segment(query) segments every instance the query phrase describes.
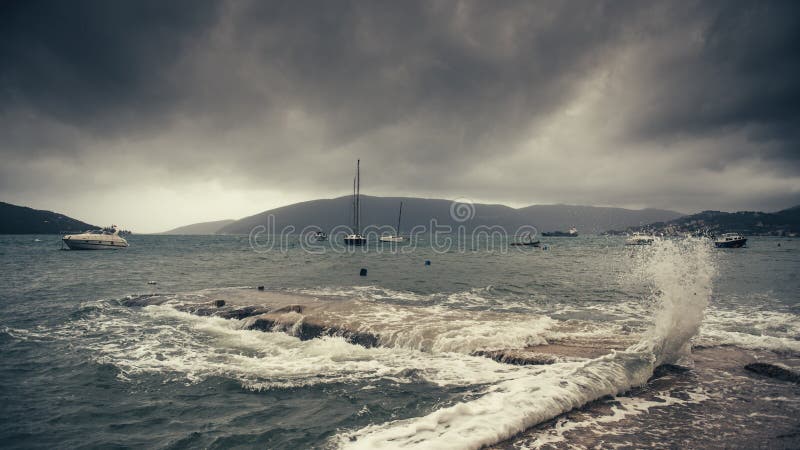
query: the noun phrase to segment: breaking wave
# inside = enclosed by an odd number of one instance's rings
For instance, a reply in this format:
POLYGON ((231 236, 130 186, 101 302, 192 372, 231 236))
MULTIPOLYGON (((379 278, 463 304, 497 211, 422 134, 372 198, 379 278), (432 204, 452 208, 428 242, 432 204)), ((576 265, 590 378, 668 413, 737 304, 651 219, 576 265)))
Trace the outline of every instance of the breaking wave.
POLYGON ((638 255, 637 275, 652 286, 653 295, 659 306, 653 317, 652 326, 641 340, 626 350, 587 361, 554 364, 536 375, 520 373, 520 377, 501 381, 486 389, 480 398, 437 410, 423 417, 372 425, 352 432, 342 433, 334 438, 334 444, 346 448, 404 448, 469 449, 497 443, 539 423, 604 396, 615 395, 646 383, 659 364, 682 362, 689 354, 690 339, 698 333, 711 293, 712 280, 715 271, 708 242, 692 239, 680 241, 660 241, 638 255))

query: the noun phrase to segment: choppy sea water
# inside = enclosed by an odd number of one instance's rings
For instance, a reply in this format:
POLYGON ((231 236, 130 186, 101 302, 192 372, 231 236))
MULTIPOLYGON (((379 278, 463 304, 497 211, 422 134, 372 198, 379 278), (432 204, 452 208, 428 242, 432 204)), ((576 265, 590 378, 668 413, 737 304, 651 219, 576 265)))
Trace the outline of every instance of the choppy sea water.
POLYGON ((438 252, 422 244, 407 252, 381 252, 372 244, 366 251, 309 253, 292 243, 286 251, 254 252, 245 236, 132 236, 127 250, 103 252, 60 251, 57 236, 0 236, 0 441, 3 447, 82 447, 452 448, 733 447, 797 447, 800 443, 800 392, 796 384, 748 373, 741 367, 753 358, 793 366, 800 354, 800 240, 752 237, 746 249, 718 250, 703 241, 667 241, 651 247, 626 248, 618 237, 550 238, 547 249, 438 252), (337 314, 382 338, 379 346, 369 349, 334 336, 302 341, 291 334, 244 329, 240 321, 188 314, 178 306, 201 298, 218 299, 262 284, 268 291, 347 299, 355 306, 337 314), (522 366, 496 362, 475 352, 562 343, 619 348, 609 356, 565 359, 555 364, 522 366), (162 305, 127 307, 124 300, 143 294, 158 294, 170 300, 162 305))

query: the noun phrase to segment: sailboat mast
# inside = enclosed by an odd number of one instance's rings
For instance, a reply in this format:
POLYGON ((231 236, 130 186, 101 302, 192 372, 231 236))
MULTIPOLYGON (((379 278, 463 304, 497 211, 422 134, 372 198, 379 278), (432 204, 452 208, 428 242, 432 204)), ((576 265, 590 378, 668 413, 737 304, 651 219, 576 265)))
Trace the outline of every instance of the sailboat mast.
MULTIPOLYGON (((356 225, 356 179, 354 176, 353 181, 352 205, 351 214, 351 224, 354 228, 356 225)), ((355 230, 352 231, 355 233, 355 230)))
POLYGON ((356 233, 360 235, 360 218, 361 220, 360 213, 360 159, 358 159, 357 162, 356 188, 356 233))
POLYGON ((403 202, 401 200, 398 218, 397 228, 396 229, 397 235, 399 238, 400 234, 400 228, 402 213, 403 202))

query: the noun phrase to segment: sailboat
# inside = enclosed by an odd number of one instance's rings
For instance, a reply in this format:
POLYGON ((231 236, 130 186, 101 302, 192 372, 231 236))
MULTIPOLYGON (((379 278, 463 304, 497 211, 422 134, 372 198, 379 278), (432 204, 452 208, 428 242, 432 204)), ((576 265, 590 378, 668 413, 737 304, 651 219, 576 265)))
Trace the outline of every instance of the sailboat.
POLYGON ((400 228, 402 213, 402 209, 403 203, 401 200, 400 205, 397 227, 396 229, 397 235, 382 236, 379 238, 381 242, 402 242, 405 240, 404 237, 400 236, 400 228))
POLYGON ((354 189, 353 194, 353 233, 345 236, 344 241, 346 245, 360 246, 366 244, 366 238, 360 233, 360 158, 357 162, 357 170, 353 185, 354 189))

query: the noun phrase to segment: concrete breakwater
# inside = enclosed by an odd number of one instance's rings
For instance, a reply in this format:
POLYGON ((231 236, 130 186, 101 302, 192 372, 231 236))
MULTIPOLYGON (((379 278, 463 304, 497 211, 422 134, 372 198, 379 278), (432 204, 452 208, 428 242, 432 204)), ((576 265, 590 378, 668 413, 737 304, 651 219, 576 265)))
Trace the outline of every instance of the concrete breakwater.
MULTIPOLYGON (((381 330, 367 323, 358 311, 369 307, 360 301, 299 294, 291 294, 269 291, 241 290, 229 290, 222 296, 209 296, 200 294, 183 298, 177 303, 172 296, 165 294, 150 294, 131 297, 122 301, 123 305, 130 307, 141 307, 167 304, 180 311, 202 316, 211 316, 241 321, 241 328, 272 332, 284 332, 305 341, 323 337, 341 337, 350 343, 366 347, 391 346, 397 342, 396 330, 387 329, 381 330)), ((490 358, 498 362, 519 365, 536 365, 595 358, 625 348, 633 339, 623 339, 618 342, 602 342, 598 344, 585 342, 553 343, 541 340, 534 345, 504 348, 476 349, 467 353, 490 358)), ((433 345, 424 341, 435 341, 437 330, 422 330, 416 339, 420 347, 424 349, 433 345)), ((402 309, 413 317, 425 317, 430 315, 422 308, 407 306, 402 309)), ((491 313, 484 313, 488 320, 494 317, 491 313)))
MULTIPOLYGON (((369 348, 381 346, 391 346, 397 341, 396 330, 388 329, 382 330, 367 322, 368 317, 358 313, 375 306, 356 300, 312 295, 243 289, 225 290, 224 295, 209 295, 201 293, 190 296, 181 296, 180 302, 167 294, 148 294, 130 297, 121 301, 124 306, 137 307, 168 304, 177 310, 201 316, 211 316, 241 321, 241 328, 269 332, 283 332, 303 340, 309 340, 324 337, 340 337, 350 343, 369 348)), ((638 339, 636 335, 618 336, 616 341, 578 339, 541 341, 533 345, 511 346, 505 348, 477 349, 467 352, 473 355, 486 357, 502 363, 517 365, 546 365, 563 362, 594 359, 626 348, 638 339)), ((750 372, 784 381, 797 383, 800 378, 798 371, 772 361, 774 355, 769 352, 735 351, 740 354, 741 366, 750 372)), ((403 306, 406 312, 411 311, 410 318, 424 317, 429 313, 422 308, 413 306, 403 306)), ((438 330, 424 330, 419 341, 420 348, 426 349, 425 339, 433 340, 438 330)), ((485 313, 487 321, 495 317, 490 313, 485 313)))

